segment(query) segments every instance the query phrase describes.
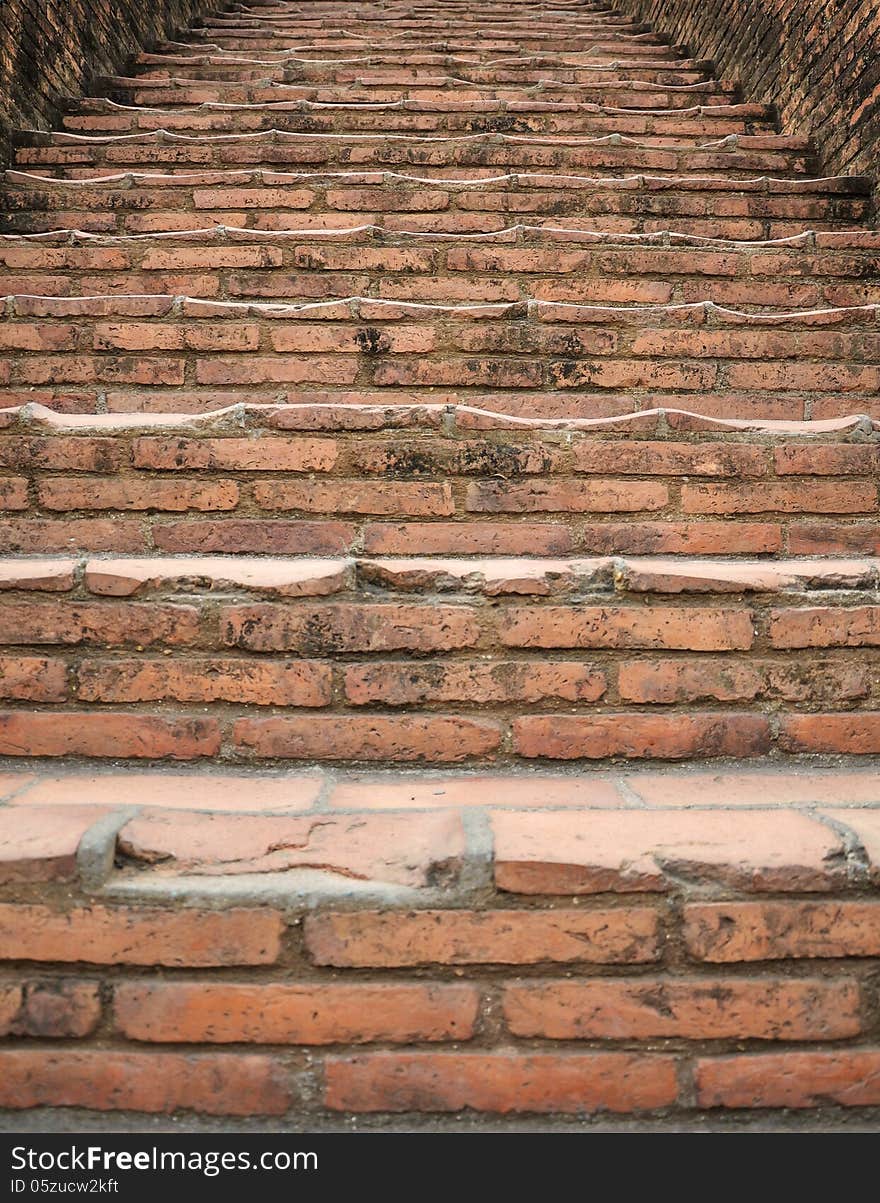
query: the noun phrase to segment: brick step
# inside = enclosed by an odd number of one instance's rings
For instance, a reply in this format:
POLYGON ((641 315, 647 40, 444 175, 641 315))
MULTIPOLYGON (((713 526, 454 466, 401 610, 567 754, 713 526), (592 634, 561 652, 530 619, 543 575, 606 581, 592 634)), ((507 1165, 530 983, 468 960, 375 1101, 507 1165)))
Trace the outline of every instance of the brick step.
POLYGON ((270 131, 277 128, 291 132, 344 134, 362 132, 384 135, 415 133, 450 135, 465 133, 530 133, 584 136, 612 134, 666 136, 684 144, 736 135, 773 135, 776 131, 772 110, 766 105, 743 104, 712 106, 694 104, 682 109, 646 111, 599 105, 580 105, 574 114, 570 107, 561 112, 533 111, 528 115, 499 105, 494 112, 474 111, 472 104, 460 110, 415 111, 413 101, 375 110, 353 105, 337 120, 336 111, 316 108, 307 101, 230 108, 216 104, 194 105, 188 110, 149 109, 117 104, 105 98, 90 98, 73 103, 62 119, 63 129, 73 132, 103 132, 118 133, 162 130, 231 133, 270 131))
POLYGON ((140 232, 145 213, 155 228, 166 229, 185 212, 193 213, 193 229, 212 224, 247 225, 256 209, 261 228, 289 228, 303 216, 358 214, 358 222, 396 228, 460 233, 502 228, 524 215, 545 215, 543 224, 609 230, 624 234, 674 229, 699 235, 749 239, 777 238, 801 233, 805 228, 832 229, 861 220, 870 208, 870 182, 862 176, 794 179, 669 176, 592 177, 531 172, 459 180, 398 171, 288 172, 248 169, 172 175, 132 172, 86 180, 60 180, 25 171, 7 170, 7 212, 2 221, 3 232, 34 232, 68 226, 96 232, 140 232))
POLYGON ((286 29, 261 30, 218 26, 189 31, 192 46, 238 52, 285 51, 297 56, 339 58, 346 54, 367 54, 398 51, 402 54, 432 52, 485 56, 527 55, 531 52, 567 53, 593 53, 604 57, 632 56, 641 48, 645 57, 653 57, 666 49, 673 58, 688 55, 686 46, 663 43, 651 34, 606 33, 602 31, 548 30, 546 34, 539 34, 531 23, 525 28, 507 27, 500 32, 490 28, 448 29, 399 30, 395 36, 374 31, 358 36, 349 36, 344 32, 286 29))
POLYGON ((772 314, 740 313, 707 303, 633 308, 539 301, 451 306, 361 298, 283 306, 269 302, 231 302, 157 296, 11 297, 2 330, 8 403, 27 401, 32 387, 84 393, 93 409, 108 388, 128 386, 168 389, 164 409, 174 412, 180 390, 224 390, 242 402, 298 400, 290 386, 377 392, 380 405, 383 390, 451 389, 461 401, 492 390, 523 390, 523 413, 569 417, 590 393, 627 408, 688 408, 720 415, 794 420, 845 413, 877 413, 877 306, 772 314), (551 409, 535 409, 536 393, 547 395, 551 409))
POLYGON ((571 85, 553 82, 527 89, 514 85, 473 85, 454 79, 435 87, 420 86, 353 88, 349 86, 323 87, 308 84, 260 83, 252 84, 174 81, 145 84, 120 77, 103 81, 108 96, 115 103, 153 108, 195 106, 213 103, 248 105, 308 102, 313 105, 331 105, 338 111, 357 110, 358 106, 409 104, 418 107, 442 106, 457 112, 466 108, 477 114, 495 111, 521 113, 551 111, 578 113, 585 104, 597 104, 633 110, 666 110, 691 108, 695 102, 708 106, 731 104, 737 100, 737 88, 722 81, 668 84, 622 78, 571 85))
POLYGON ((782 242, 751 244, 716 242, 683 236, 636 236, 628 238, 519 225, 494 235, 437 236, 384 231, 377 227, 264 232, 228 227, 198 232, 120 237, 67 232, 0 237, 0 294, 96 296, 112 293, 171 294, 233 300, 274 298, 295 301, 358 295, 394 300, 440 303, 509 302, 535 300, 609 304, 690 303, 709 299, 744 310, 846 307, 880 303, 880 234, 863 231, 803 234, 782 242))
MULTIPOLYGON (((877 474, 880 424, 859 418, 800 423, 730 421, 670 410, 601 420, 514 418, 454 405, 365 406, 362 394, 341 395, 341 404, 319 404, 317 393, 311 405, 240 405, 212 414, 63 415, 35 405, 2 412, 0 496, 7 515, 0 522, 0 552, 36 554, 71 551, 159 554, 233 553, 246 555, 501 556, 689 555, 702 556, 875 556, 880 554, 877 474)), ((235 394, 216 392, 214 402, 230 401, 235 394)))
POLYGON ((592 139, 527 138, 521 135, 485 134, 445 140, 403 136, 397 139, 366 135, 328 138, 275 131, 265 134, 193 138, 160 131, 149 134, 118 137, 112 141, 85 137, 52 145, 20 146, 16 153, 16 165, 58 178, 86 178, 105 175, 126 167, 158 167, 165 173, 191 173, 209 167, 323 165, 334 171, 363 165, 429 168, 434 176, 482 178, 490 167, 519 172, 551 167, 624 175, 638 170, 676 175, 723 173, 732 178, 759 174, 816 175, 816 159, 807 140, 778 137, 733 137, 707 144, 682 147, 657 146, 650 139, 626 139, 613 135, 592 139))
POLYGON ((475 73, 457 70, 427 72, 410 75, 406 73, 350 71, 339 80, 319 81, 294 71, 230 68, 226 79, 221 71, 168 71, 146 72, 135 77, 114 77, 104 81, 103 91, 114 97, 119 90, 137 94, 133 102, 148 105, 154 100, 154 88, 161 104, 166 102, 166 93, 172 93, 171 103, 176 103, 179 89, 198 91, 202 99, 255 101, 263 98, 258 94, 271 90, 270 99, 307 99, 332 102, 446 98, 451 94, 458 99, 520 99, 532 95, 566 99, 577 93, 578 97, 593 85, 616 86, 649 84, 664 87, 677 87, 706 82, 704 71, 671 69, 663 66, 613 66, 577 71, 572 70, 550 74, 545 70, 533 70, 529 78, 507 71, 508 78, 470 78, 475 73), (205 95, 216 89, 218 96, 205 95))
POLYGON ((0 713, 0 755, 230 761, 277 760, 406 763, 749 757, 768 754, 876 754, 880 748, 877 678, 865 658, 880 640, 880 559, 721 563, 695 559, 554 561, 382 560, 253 560, 232 558, 4 560, 0 628, 3 697, 23 704, 0 713))
POLYGON ((482 60, 467 57, 430 53, 401 57, 393 54, 362 56, 329 62, 285 55, 263 58, 216 55, 187 56, 178 54, 138 56, 136 82, 182 77, 195 80, 232 78, 240 81, 270 78, 289 83, 306 82, 316 85, 424 85, 451 77, 473 84, 518 84, 524 87, 542 82, 578 84, 619 77, 622 71, 629 78, 655 80, 658 74, 668 76, 667 83, 699 82, 711 74, 711 66, 705 60, 667 58, 598 60, 592 55, 580 62, 568 56, 538 55, 526 58, 482 60))
POLYGON ((193 1116, 283 1117, 292 1124, 416 1123, 428 1113, 466 1113, 468 1131, 483 1117, 542 1115, 542 1130, 553 1130, 555 1116, 656 1115, 679 1126, 696 1112, 702 1129, 711 1116, 807 1113, 814 1123, 841 1107, 857 1118, 878 1102, 872 982, 879 950, 876 769, 795 769, 737 764, 720 773, 669 768, 659 772, 323 774, 189 771, 82 772, 58 763, 4 773, 0 875, 6 1010, 0 1105, 14 1110, 76 1106, 107 1127, 107 1112, 167 1114, 185 1131, 193 1116))

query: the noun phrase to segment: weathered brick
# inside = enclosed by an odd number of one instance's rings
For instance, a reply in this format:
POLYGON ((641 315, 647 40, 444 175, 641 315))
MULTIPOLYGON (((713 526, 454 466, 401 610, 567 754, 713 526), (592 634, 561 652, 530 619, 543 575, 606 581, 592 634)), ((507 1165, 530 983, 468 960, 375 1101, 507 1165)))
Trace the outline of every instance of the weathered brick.
POLYGON ((734 1108, 799 1108, 825 1106, 832 1102, 845 1106, 872 1106, 880 1102, 880 1051, 870 1048, 831 1051, 791 1051, 780 1053, 699 1059, 694 1067, 698 1106, 734 1108))
POLYGON ((453 514, 455 509, 451 489, 448 484, 343 480, 258 483, 253 490, 256 504, 267 510, 295 510, 311 513, 345 513, 422 516, 444 516, 453 514))
POLYGON ((473 1033, 479 997, 473 985, 440 983, 410 984, 400 982, 379 984, 331 982, 303 985, 169 982, 159 983, 123 982, 115 988, 113 1013, 116 1027, 126 1038, 151 1042, 310 1044, 467 1040, 473 1033))
POLYGON ((487 963, 522 965, 544 962, 613 964, 651 962, 660 956, 658 912, 646 906, 612 910, 494 911, 342 912, 309 915, 305 921, 306 947, 317 964, 341 967, 402 967, 441 964, 463 965, 487 963))
POLYGON ((676 759, 701 756, 751 756, 765 754, 770 748, 770 727, 766 717, 746 713, 653 715, 620 713, 586 716, 556 715, 518 716, 512 723, 514 747, 517 753, 528 758, 575 759, 600 759, 618 756, 638 758, 676 759))
POLYGON ((204 483, 160 480, 68 479, 57 478, 40 483, 38 487, 39 503, 48 510, 110 510, 211 511, 235 509, 239 499, 239 488, 235 482, 204 483))
POLYGON ((0 948, 4 959, 55 962, 73 962, 200 968, 229 965, 258 965, 274 963, 278 958, 283 925, 279 913, 263 906, 257 909, 232 908, 221 911, 190 909, 167 910, 133 906, 106 907, 99 905, 57 911, 45 905, 2 903, 0 907, 0 948))
MULTIPOLYGON (((131 659, 85 660, 79 665, 77 695, 81 701, 132 702, 172 700, 186 702, 228 701, 245 704, 292 706, 324 706, 331 702, 332 674, 329 666, 314 661, 260 662, 229 658, 190 660, 145 660, 131 659)), ((3 679, 0 675, 0 692, 3 688, 3 679)))
POLYGON ((260 719, 240 719, 235 723, 233 738, 238 749, 262 757, 306 759, 354 760, 433 763, 456 762, 470 758, 491 756, 500 746, 501 730, 494 721, 439 715, 373 716, 369 717, 328 715, 320 718, 289 716, 260 719))
POLYGON ((301 437, 280 437, 263 435, 258 438, 207 438, 201 439, 142 437, 133 441, 133 461, 137 468, 163 470, 222 470, 286 472, 329 471, 334 465, 338 454, 337 444, 331 439, 301 437))
POLYGON ((506 1052, 468 1053, 382 1053, 328 1058, 325 1064, 325 1104, 333 1110, 361 1112, 439 1112, 469 1109, 482 1112, 587 1113, 597 1111, 627 1112, 652 1110, 673 1103, 677 1094, 674 1058, 626 1053, 540 1053, 506 1052))
POLYGON ((880 606, 861 606, 857 607, 808 607, 797 609, 778 609, 771 611, 769 629, 770 640, 774 647, 785 648, 828 647, 867 647, 880 645, 880 606))
POLYGON ((499 639, 505 646, 551 648, 675 648, 699 651, 749 649, 754 638, 751 614, 747 610, 721 609, 709 607, 584 606, 567 606, 511 607, 498 616, 499 639))
POLYGON ((40 979, 27 979, 19 986, 3 988, 0 1018, 0 1031, 4 1035, 44 1038, 76 1038, 91 1035, 100 1021, 102 1008, 98 983, 72 978, 47 977, 40 979), (17 1005, 7 1006, 7 993, 12 990, 18 996, 17 1005))
POLYGON ((826 902, 764 902, 690 903, 684 908, 684 937, 690 955, 700 960, 719 963, 730 963, 799 958, 871 957, 880 955, 880 903, 857 901, 830 901, 826 902))
POLYGON ((106 646, 163 644, 176 646, 190 644, 197 638, 200 617, 196 608, 188 605, 103 602, 54 602, 4 603, 0 606, 0 643, 50 644, 73 645, 82 643, 101 644, 106 646))
POLYGON ((856 1036, 861 1030, 859 988, 854 980, 709 978, 695 979, 644 977, 630 980, 605 980, 588 982, 548 981, 509 984, 503 990, 503 1014, 513 1036, 559 1039, 650 1039, 668 1037, 695 1039, 829 1040, 856 1036))
POLYGON ((81 711, 35 712, 13 711, 0 714, 0 754, 11 756, 82 756, 160 759, 187 759, 215 756, 220 750, 220 733, 216 719, 183 717, 174 718, 125 713, 104 713, 81 711))
POLYGON ((0 1105, 16 1110, 44 1106, 73 1106, 105 1111, 112 1110, 169 1113, 184 1109, 212 1115, 260 1115, 285 1113, 292 1100, 284 1075, 273 1057, 235 1054, 182 1054, 101 1050, 25 1051, 8 1049, 0 1053, 0 1105))
POLYGON ((344 670, 344 691, 351 704, 417 705, 434 702, 468 702, 481 704, 516 702, 534 703, 555 698, 571 701, 597 701, 606 691, 606 676, 587 665, 570 662, 542 663, 503 661, 489 664, 470 662, 447 664, 407 661, 404 665, 393 662, 347 666, 344 670))
POLYGON ((314 655, 352 651, 426 650, 446 650, 473 646, 480 636, 475 610, 464 606, 423 605, 395 603, 374 604, 361 602, 357 604, 333 603, 316 606, 281 607, 269 604, 225 607, 220 611, 224 641, 229 645, 258 651, 295 650, 314 655))

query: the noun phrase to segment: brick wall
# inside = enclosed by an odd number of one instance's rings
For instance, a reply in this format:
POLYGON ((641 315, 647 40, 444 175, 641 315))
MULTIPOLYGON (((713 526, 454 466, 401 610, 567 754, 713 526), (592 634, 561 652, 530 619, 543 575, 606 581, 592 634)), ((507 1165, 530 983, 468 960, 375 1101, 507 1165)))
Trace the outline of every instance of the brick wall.
POLYGON ((217 7, 211 0, 152 0, 147 4, 134 0, 4 0, 0 7, 0 160, 8 158, 9 132, 16 127, 50 128, 57 115, 57 102, 60 97, 82 95, 93 76, 117 70, 136 49, 154 40, 169 36, 193 19, 217 7))
POLYGON ((715 59, 720 74, 740 79, 746 99, 776 104, 785 131, 813 134, 826 171, 875 174, 880 133, 880 9, 874 0, 626 0, 620 8, 649 21, 675 41, 688 43, 693 54, 715 59))

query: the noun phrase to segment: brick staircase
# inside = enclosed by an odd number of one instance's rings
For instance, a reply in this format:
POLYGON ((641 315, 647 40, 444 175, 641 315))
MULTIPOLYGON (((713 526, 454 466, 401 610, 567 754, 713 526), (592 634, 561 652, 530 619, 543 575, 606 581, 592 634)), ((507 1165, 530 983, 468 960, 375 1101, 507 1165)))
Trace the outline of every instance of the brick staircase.
POLYGON ((580 1115, 644 1112, 663 1120, 844 1104, 863 1120, 880 1102, 876 958, 880 957, 880 517, 880 233, 870 228, 870 180, 821 176, 815 149, 684 48, 602 4, 266 2, 234 5, 71 102, 57 132, 20 131, 1 224, 0 430, 0 954, 4 959, 0 1106, 293 1117, 317 1127, 352 1113, 580 1115))

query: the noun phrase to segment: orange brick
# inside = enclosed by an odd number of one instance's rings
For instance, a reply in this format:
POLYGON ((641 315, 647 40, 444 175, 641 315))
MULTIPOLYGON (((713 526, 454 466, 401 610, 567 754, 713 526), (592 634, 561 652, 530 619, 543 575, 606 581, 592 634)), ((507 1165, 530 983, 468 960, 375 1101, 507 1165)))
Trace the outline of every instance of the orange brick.
POLYGON ((684 908, 684 937, 690 955, 700 960, 719 963, 747 962, 796 958, 874 957, 880 954, 880 903, 855 901, 830 901, 826 902, 769 902, 691 903, 684 908))
POLYGON ((282 1114, 292 1101, 284 1076, 273 1057, 233 1054, 184 1054, 99 1050, 20 1051, 8 1049, 0 1053, 0 1105, 16 1110, 44 1106, 83 1107, 103 1111, 112 1110, 169 1113, 184 1109, 211 1115, 249 1115, 282 1114))
POLYGON ((670 1037, 701 1039, 830 1040, 856 1036, 861 1030, 859 988, 854 980, 709 978, 705 979, 641 979, 585 982, 545 981, 506 985, 503 992, 503 1014, 514 1036, 559 1039, 650 1039, 670 1037))
POLYGON ((439 964, 465 965, 487 963, 522 965, 544 962, 613 964, 651 962, 660 956, 657 912, 646 907, 607 910, 499 911, 475 912, 462 910, 402 912, 359 911, 308 915, 305 921, 305 940, 310 954, 317 964, 341 967, 403 967, 439 964))
POLYGON ((701 1059, 696 1062, 695 1079, 698 1106, 734 1108, 788 1107, 795 1108, 816 1107, 834 1103, 844 1106, 872 1106, 880 1102, 880 1051, 868 1048, 823 1052, 789 1052, 749 1056, 701 1059))
POLYGON ((674 1103, 677 1092, 674 1060, 669 1057, 623 1053, 560 1053, 498 1052, 476 1053, 415 1053, 380 1053, 328 1058, 325 1064, 325 1103, 331 1110, 361 1112, 440 1112, 470 1109, 480 1112, 588 1113, 598 1111, 626 1112, 651 1110, 674 1103))
POLYGON ((114 990, 114 1018, 117 1029, 128 1039, 167 1043, 218 1043, 323 1044, 385 1041, 401 1043, 468 1039, 473 1033, 479 995, 472 985, 459 984, 355 983, 327 982, 306 985, 166 982, 162 983, 123 982, 114 990))
POLYGON ((280 914, 264 906, 257 909, 232 908, 221 911, 190 909, 170 910, 131 906, 106 907, 98 905, 56 911, 48 906, 4 903, 0 905, 0 945, 4 959, 55 962, 85 961, 89 963, 202 968, 229 965, 268 965, 278 960, 283 923, 280 914))
POLYGON ((678 648, 697 651, 749 649, 754 638, 751 614, 747 611, 706 607, 627 607, 586 605, 577 607, 556 606, 524 607, 513 606, 498 615, 499 639, 505 646, 549 648, 678 648))

